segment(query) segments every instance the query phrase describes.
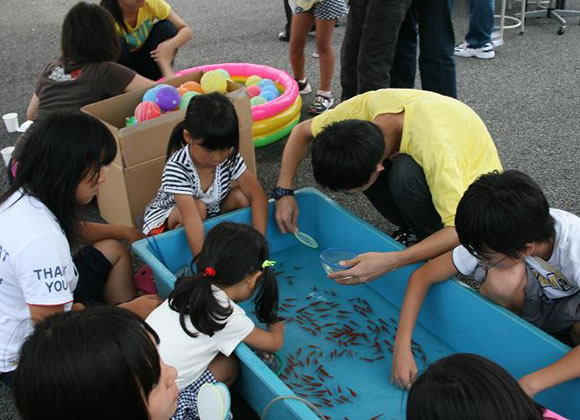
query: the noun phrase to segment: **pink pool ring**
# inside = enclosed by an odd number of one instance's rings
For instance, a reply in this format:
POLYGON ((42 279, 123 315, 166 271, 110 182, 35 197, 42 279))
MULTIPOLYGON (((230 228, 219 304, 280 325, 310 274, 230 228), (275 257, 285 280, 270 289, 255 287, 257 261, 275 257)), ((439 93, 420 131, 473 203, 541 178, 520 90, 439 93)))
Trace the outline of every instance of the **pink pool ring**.
POLYGON ((204 65, 194 67, 177 72, 174 76, 180 76, 198 71, 210 71, 218 69, 224 69, 232 76, 241 76, 248 77, 252 75, 257 75, 261 77, 270 79, 276 84, 282 86, 283 91, 279 97, 265 104, 257 105, 252 107, 252 117, 253 121, 257 121, 269 118, 282 112, 294 104, 299 93, 297 84, 293 78, 289 75, 285 71, 268 66, 248 63, 223 63, 221 64, 204 65))

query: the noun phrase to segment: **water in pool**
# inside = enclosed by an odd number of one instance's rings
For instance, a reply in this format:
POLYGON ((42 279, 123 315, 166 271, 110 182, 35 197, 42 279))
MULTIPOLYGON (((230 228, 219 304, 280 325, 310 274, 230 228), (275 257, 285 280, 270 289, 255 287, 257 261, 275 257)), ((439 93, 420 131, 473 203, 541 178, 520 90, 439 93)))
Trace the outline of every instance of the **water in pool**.
MULTIPOLYGON (((334 419, 404 419, 404 393, 390 383, 392 352, 399 312, 397 308, 367 285, 351 286, 342 286, 327 278, 320 264, 319 250, 296 245, 270 257, 277 262, 275 269, 280 291, 280 316, 285 317, 285 346, 277 353, 284 363, 279 377, 295 394, 308 400, 320 409, 323 414, 334 419)), ((418 324, 414 331, 413 352, 420 372, 427 364, 454 352, 451 348, 418 324)), ((250 301, 243 305, 252 317, 250 301)))

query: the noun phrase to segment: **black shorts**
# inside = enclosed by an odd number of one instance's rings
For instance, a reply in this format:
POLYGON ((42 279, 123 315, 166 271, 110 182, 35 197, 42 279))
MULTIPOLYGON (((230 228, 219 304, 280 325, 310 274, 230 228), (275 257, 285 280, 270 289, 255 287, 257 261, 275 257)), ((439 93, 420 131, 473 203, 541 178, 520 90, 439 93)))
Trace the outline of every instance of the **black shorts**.
POLYGON ((74 292, 74 301, 80 303, 85 304, 104 303, 104 287, 113 265, 107 259, 99 250, 92 246, 86 246, 80 250, 72 257, 78 273, 78 281, 77 286, 74 292))

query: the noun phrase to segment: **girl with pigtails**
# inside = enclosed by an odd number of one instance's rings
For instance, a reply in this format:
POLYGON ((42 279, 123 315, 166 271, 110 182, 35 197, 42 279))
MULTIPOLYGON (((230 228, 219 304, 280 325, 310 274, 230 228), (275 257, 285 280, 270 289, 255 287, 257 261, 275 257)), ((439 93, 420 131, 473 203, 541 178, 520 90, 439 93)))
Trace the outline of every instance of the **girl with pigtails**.
POLYGON ((232 353, 237 345, 243 342, 257 350, 275 352, 284 345, 284 323, 278 319, 278 287, 272 267, 275 263, 269 260, 268 246, 263 235, 251 226, 226 222, 216 226, 208 233, 201 252, 195 259, 198 275, 179 278, 168 298, 146 320, 160 336, 159 354, 169 364, 176 367, 178 372, 177 384, 180 391, 177 410, 173 419, 198 419, 196 404, 199 389, 204 383, 220 381, 231 387, 237 376, 239 363, 232 353), (254 296, 256 318, 267 326, 267 330, 257 327, 238 304, 254 296))

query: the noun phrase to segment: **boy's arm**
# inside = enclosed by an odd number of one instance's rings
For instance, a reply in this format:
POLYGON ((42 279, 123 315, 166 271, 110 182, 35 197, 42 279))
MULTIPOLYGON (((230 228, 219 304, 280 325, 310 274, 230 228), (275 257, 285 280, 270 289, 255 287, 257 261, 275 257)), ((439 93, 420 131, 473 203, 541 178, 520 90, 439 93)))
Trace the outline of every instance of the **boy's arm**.
POLYGON ((399 324, 395 338, 393 356, 391 380, 394 384, 402 388, 408 388, 417 375, 417 368, 411 348, 412 333, 422 304, 431 285, 444 281, 457 273, 453 260, 452 252, 448 252, 427 263, 415 271, 411 276, 408 283, 401 308, 399 324))
POLYGON ((520 385, 526 393, 531 397, 540 392, 546 389, 567 381, 580 377, 580 347, 575 347, 561 359, 546 367, 522 377, 519 381, 520 385))
POLYGON ((36 116, 36 114, 39 104, 39 99, 35 92, 32 96, 26 111, 27 119, 30 120, 34 120, 36 116))
POLYGON ((249 200, 252 212, 252 223, 255 229, 264 235, 266 233, 268 213, 268 202, 264 191, 257 179, 250 171, 246 170, 238 179, 238 183, 242 191, 249 200))
POLYGON ((174 196, 177 209, 179 210, 183 223, 188 244, 194 256, 197 256, 201 251, 204 239, 204 235, 203 222, 196 204, 192 195, 176 194, 174 196))
POLYGON ((86 222, 81 222, 80 225, 79 232, 82 240, 87 243, 94 243, 102 240, 109 239, 124 240, 131 243, 143 238, 145 236, 139 230, 133 227, 100 223, 86 222))
POLYGON ((342 284, 353 284, 369 282, 374 280, 385 273, 407 265, 434 258, 442 254, 451 250, 459 244, 458 236, 454 227, 444 227, 415 245, 402 251, 392 252, 374 252, 362 254, 351 260, 344 261, 344 266, 353 266, 350 269, 330 274, 329 277, 342 284))
MULTIPOLYGON (((311 120, 306 120, 295 126, 292 131, 285 146, 283 153, 277 186, 289 189, 293 189, 293 182, 299 165, 304 158, 308 150, 309 145, 312 140, 311 120)), ((298 209, 296 201, 293 196, 286 196, 279 199, 275 204, 275 217, 279 230, 283 233, 292 232, 296 231, 298 215, 298 209)))

